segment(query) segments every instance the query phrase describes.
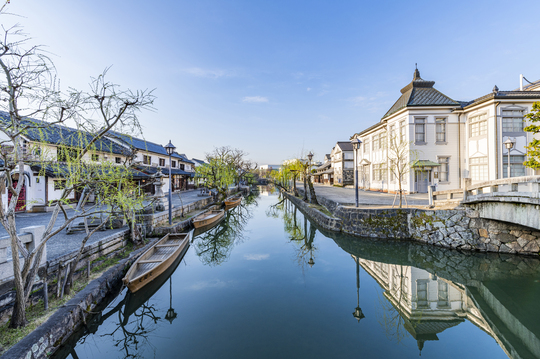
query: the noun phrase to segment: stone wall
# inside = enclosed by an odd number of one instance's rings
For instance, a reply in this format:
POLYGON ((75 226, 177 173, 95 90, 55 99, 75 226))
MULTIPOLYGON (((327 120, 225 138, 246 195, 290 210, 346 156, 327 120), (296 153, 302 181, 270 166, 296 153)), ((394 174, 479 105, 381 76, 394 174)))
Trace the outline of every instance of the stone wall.
MULTIPOLYGON (((359 236, 386 239, 407 239, 438 246, 448 248, 486 252, 511 253, 534 255, 538 255, 540 251, 540 230, 495 220, 480 218, 478 211, 473 208, 458 208, 450 210, 395 209, 375 209, 357 208, 349 204, 341 204, 319 196, 318 201, 328 209, 334 216, 341 220, 341 227, 330 228, 322 226, 326 229, 348 233, 359 236)), ((307 211, 309 216, 319 221, 317 215, 313 214, 316 210, 307 211)), ((295 203, 300 202, 307 205, 298 199, 295 203)))
POLYGON ((469 208, 450 210, 434 210, 430 211, 416 210, 411 213, 408 220, 411 237, 419 241, 444 247, 468 250, 507 253, 513 253, 537 255, 540 250, 540 232, 530 228, 494 220, 480 218, 477 211, 469 208))
POLYGON ((289 193, 283 192, 285 196, 299 208, 303 213, 311 218, 320 226, 328 230, 337 232, 341 231, 342 225, 342 221, 341 219, 329 216, 323 213, 309 204, 303 201, 299 198, 289 193))

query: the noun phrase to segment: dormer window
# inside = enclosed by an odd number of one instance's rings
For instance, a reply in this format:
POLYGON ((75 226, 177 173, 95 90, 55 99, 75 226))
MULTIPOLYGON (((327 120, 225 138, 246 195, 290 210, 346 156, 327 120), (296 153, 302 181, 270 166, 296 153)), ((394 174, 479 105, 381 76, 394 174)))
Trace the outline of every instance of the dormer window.
POLYGON ((165 159, 160 158, 159 161, 159 166, 164 167, 165 165, 165 159))
POLYGON ((151 156, 143 155, 143 164, 148 165, 152 164, 151 163, 151 156))
POLYGON ((171 165, 173 168, 176 168, 176 161, 174 160, 172 160, 171 165))

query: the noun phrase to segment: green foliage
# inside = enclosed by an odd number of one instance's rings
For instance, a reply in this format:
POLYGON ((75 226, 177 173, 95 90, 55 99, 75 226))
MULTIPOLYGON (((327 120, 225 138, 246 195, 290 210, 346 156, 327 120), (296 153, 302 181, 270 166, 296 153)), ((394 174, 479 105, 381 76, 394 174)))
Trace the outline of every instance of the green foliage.
MULTIPOLYGON (((527 151, 528 160, 524 162, 524 165, 530 168, 536 169, 540 169, 540 139, 534 139, 526 146, 527 151)), ((532 124, 524 128, 525 131, 530 133, 537 134, 540 132, 540 125, 534 123, 540 122, 540 102, 535 102, 532 107, 532 111, 525 116, 532 124)))

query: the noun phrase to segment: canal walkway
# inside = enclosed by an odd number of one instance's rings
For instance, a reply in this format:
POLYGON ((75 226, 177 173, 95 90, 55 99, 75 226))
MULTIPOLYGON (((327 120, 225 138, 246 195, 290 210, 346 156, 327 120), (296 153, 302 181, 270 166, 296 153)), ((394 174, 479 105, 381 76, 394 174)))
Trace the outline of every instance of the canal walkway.
MULTIPOLYGON (((323 197, 334 202, 344 205, 355 205, 355 192, 354 188, 348 188, 331 186, 314 183, 314 187, 317 197, 323 197)), ((374 208, 385 208, 390 207, 394 204, 395 208, 399 206, 399 197, 396 198, 395 194, 371 191, 366 191, 359 189, 359 207, 374 208)), ((406 202, 403 198, 403 207, 406 207, 406 203, 410 207, 423 207, 429 205, 429 199, 428 194, 417 193, 406 195, 406 202)), ((299 190, 303 190, 303 182, 297 182, 297 187, 299 190)))
MULTIPOLYGON (((65 229, 50 239, 47 243, 47 260, 51 260, 79 249, 85 235, 85 231, 79 231, 69 235, 65 229)), ((19 229, 31 226, 48 225, 53 212, 47 212, 43 213, 16 213, 17 228, 19 229)), ((208 197, 208 196, 202 197, 198 195, 201 192, 198 190, 191 190, 178 193, 173 193, 172 200, 173 208, 189 204, 208 197)), ((116 229, 108 229, 104 231, 96 231, 88 241, 87 246, 119 232, 127 230, 127 226, 116 229)), ((58 228, 65 222, 63 215, 59 215, 56 221, 54 228, 58 228)), ((0 226, 0 238, 7 236, 7 232, 3 226, 0 226)), ((69 217, 73 214, 74 210, 70 209, 66 211, 69 217)))

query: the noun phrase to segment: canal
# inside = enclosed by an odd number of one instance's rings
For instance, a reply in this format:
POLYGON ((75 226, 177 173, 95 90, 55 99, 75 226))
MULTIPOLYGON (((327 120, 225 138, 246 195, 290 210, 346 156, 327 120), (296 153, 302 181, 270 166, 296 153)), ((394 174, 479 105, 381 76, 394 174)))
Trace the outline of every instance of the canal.
POLYGON ((163 278, 134 296, 123 290, 84 333, 73 339, 75 346, 62 348, 55 358, 277 358, 418 358, 535 358, 540 357, 540 327, 538 299, 540 295, 540 261, 534 258, 511 255, 465 253, 412 243, 364 239, 322 231, 289 202, 268 188, 262 187, 260 193, 244 199, 242 205, 231 210, 219 225, 196 236, 189 250, 168 278, 163 278))

